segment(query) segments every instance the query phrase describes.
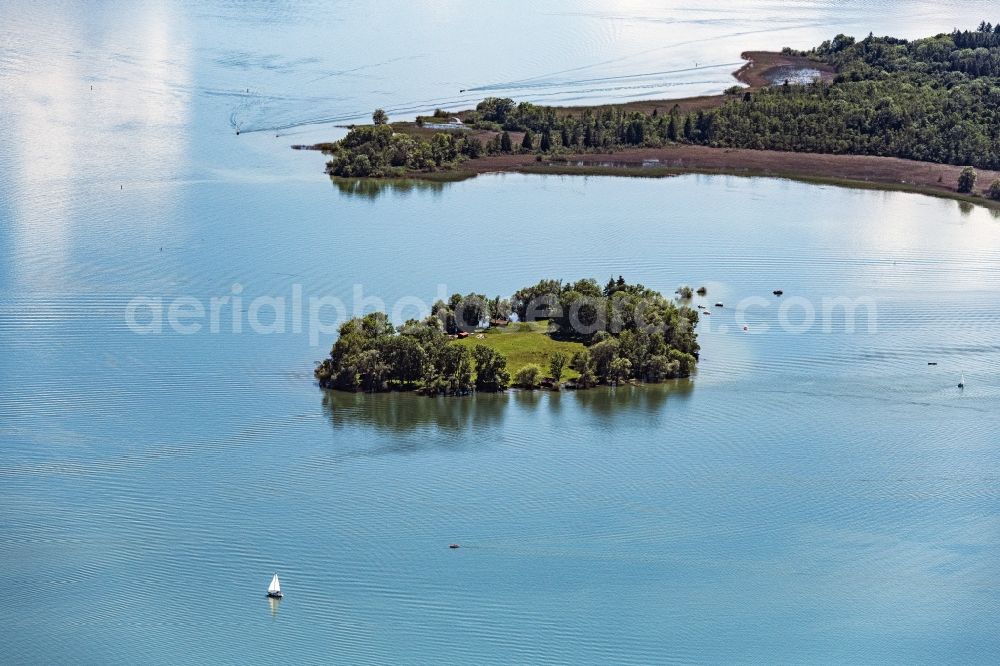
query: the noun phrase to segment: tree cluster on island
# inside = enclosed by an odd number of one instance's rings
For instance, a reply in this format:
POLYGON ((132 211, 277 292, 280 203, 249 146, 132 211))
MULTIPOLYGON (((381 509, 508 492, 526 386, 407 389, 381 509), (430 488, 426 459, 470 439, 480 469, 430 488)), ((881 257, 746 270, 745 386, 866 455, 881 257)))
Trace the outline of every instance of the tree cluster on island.
MULTIPOLYGON (((345 137, 329 148, 332 158, 328 163, 327 170, 330 175, 341 177, 360 177, 383 178, 400 176, 414 172, 429 172, 453 167, 459 160, 478 157, 483 154, 483 146, 479 139, 469 136, 457 136, 452 133, 439 132, 428 141, 399 132, 395 132, 387 122, 379 122, 374 125, 353 127, 345 137)), ((373 116, 379 116, 380 109, 373 116)))
MULTIPOLYGON (((648 113, 605 107, 574 113, 506 98, 487 98, 463 116, 464 126, 497 132, 487 143, 461 132, 439 132, 427 140, 392 131, 383 112, 377 111, 376 125, 353 128, 343 140, 333 145, 328 171, 335 176, 386 177, 456 168, 462 161, 480 156, 519 153, 558 155, 686 143, 720 147, 840 154, 875 155, 992 169, 1000 168, 1000 28, 984 21, 976 31, 957 31, 912 41, 871 35, 860 41, 840 34, 808 52, 784 51, 833 66, 839 74, 832 80, 800 85, 783 84, 749 92, 737 86, 726 91, 726 101, 716 108, 705 108, 685 113, 677 106, 648 113), (520 142, 513 142, 511 132, 522 133, 520 142)), ((1000 181, 986 188, 985 195, 1000 200, 1000 181)), ((968 174, 958 186, 959 192, 972 192, 968 174)))
POLYGON ((592 278, 569 282, 548 279, 517 291, 509 300, 498 297, 489 300, 479 294, 455 295, 447 302, 438 301, 429 316, 394 327, 384 313, 376 312, 344 322, 328 357, 317 365, 314 375, 322 388, 356 391, 414 390, 426 395, 464 395, 474 391, 501 392, 513 385, 532 390, 544 382, 557 389, 567 367, 578 374, 571 386, 585 389, 601 384, 616 384, 632 380, 654 382, 689 376, 697 364, 699 349, 696 330, 698 312, 640 284, 629 284, 619 276, 602 287, 592 278), (515 313, 519 322, 547 322, 549 337, 582 343, 583 347, 571 356, 560 352, 550 355, 547 368, 528 363, 511 376, 505 356, 485 343, 469 347, 458 343, 458 338, 487 326, 491 320, 499 326, 515 313))

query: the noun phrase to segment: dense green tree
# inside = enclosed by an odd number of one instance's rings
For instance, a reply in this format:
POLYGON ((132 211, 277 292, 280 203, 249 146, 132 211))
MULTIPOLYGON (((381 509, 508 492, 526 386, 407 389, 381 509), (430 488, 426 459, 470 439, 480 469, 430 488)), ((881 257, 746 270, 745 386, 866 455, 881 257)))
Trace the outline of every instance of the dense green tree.
POLYGON ((507 370, 507 360, 503 355, 494 349, 483 345, 476 345, 473 349, 472 355, 475 361, 476 371, 476 378, 475 383, 477 390, 484 391, 498 392, 506 390, 510 382, 510 376, 507 370))
POLYGON ((986 193, 988 197, 992 200, 996 201, 1000 201, 1000 179, 998 179, 993 181, 986 193))
POLYGON ((504 131, 501 136, 500 141, 500 150, 504 153, 509 153, 513 151, 513 147, 510 135, 507 131, 504 131))
POLYGON ((502 153, 501 139, 501 135, 494 135, 487 143, 484 149, 487 154, 492 155, 497 155, 502 153))
POLYGON ((679 370, 679 364, 673 366, 668 356, 661 354, 656 354, 649 358, 645 371, 645 378, 647 381, 658 382, 672 375, 676 374, 679 370))
POLYGON ((611 383, 616 384, 626 381, 632 374, 632 364, 627 358, 619 357, 615 357, 612 361, 609 367, 608 374, 608 379, 611 383))
POLYGON ((591 356, 589 350, 585 350, 574 353, 570 363, 570 367, 580 374, 577 383, 584 388, 589 388, 597 383, 597 378, 595 373, 591 356))
POLYGON ((539 147, 540 151, 545 152, 549 152, 552 146, 551 141, 551 136, 550 131, 546 130, 542 132, 539 147))
POLYGON ((485 296, 480 294, 471 293, 463 297, 459 296, 459 300, 454 307, 455 317, 459 328, 470 332, 484 324, 489 319, 489 308, 487 300, 485 296))
POLYGON ((432 307, 432 316, 437 317, 440 321, 443 329, 447 334, 452 335, 456 334, 459 330, 453 307, 442 300, 437 300, 432 307))
POLYGON ((520 289, 511 297, 511 305, 518 318, 521 322, 547 318, 552 306, 558 303, 558 296, 562 289, 562 284, 560 280, 543 280, 534 285, 520 289))
POLYGON ((556 352, 549 358, 549 369, 550 375, 557 386, 560 383, 567 360, 566 355, 561 352, 556 352))
POLYGON ((609 338, 590 346, 590 353, 595 373, 600 380, 604 381, 609 379, 611 372, 611 365, 618 356, 619 342, 613 338, 609 338))
POLYGON ((385 387, 391 368, 377 349, 367 349, 358 356, 356 364, 359 384, 364 391, 371 392, 382 391, 385 387))
POLYGON ((399 335, 395 336, 388 336, 379 342, 378 349, 380 356, 390 368, 388 379, 403 383, 412 383, 418 381, 423 374, 427 356, 418 338, 408 335, 399 335))
POLYGON ((489 304, 488 310, 490 319, 505 320, 509 320, 512 313, 512 309, 511 302, 507 299, 505 299, 498 295, 489 304))
POLYGON ((958 193, 971 193, 975 185, 977 178, 977 172, 971 167, 965 167, 961 172, 958 179, 958 193))
POLYGON ((462 144, 461 153, 472 159, 480 157, 484 151, 484 147, 481 141, 475 137, 467 137, 462 144))
POLYGON ((521 145, 521 149, 524 151, 529 152, 533 150, 533 143, 534 135, 530 130, 526 130, 524 133, 521 145))
POLYGON ((387 124, 389 119, 387 113, 383 109, 379 108, 374 111, 372 115, 372 120, 375 125, 383 125, 387 124))
POLYGON ((671 349, 668 355, 671 362, 677 362, 679 372, 685 376, 689 374, 696 364, 697 360, 693 355, 685 353, 677 349, 671 349))
POLYGON ((455 136, 443 133, 438 133, 433 136, 430 143, 432 158, 436 166, 440 167, 455 160, 459 152, 457 142, 455 136))
POLYGON ((316 368, 315 375, 322 386, 352 390, 358 388, 365 390, 381 390, 388 379, 390 368, 379 351, 379 347, 394 334, 394 330, 385 313, 377 312, 345 322, 339 329, 339 336, 332 349, 329 357, 316 368))
POLYGON ((441 348, 435 359, 435 369, 433 387, 436 393, 443 393, 451 395, 458 395, 468 393, 472 387, 472 371, 471 354, 466 347, 453 344, 449 344, 441 348))
POLYGON ((540 367, 536 364, 527 364, 518 370, 515 375, 514 382, 518 387, 529 389, 538 388, 540 378, 542 372, 540 367))
POLYGON ((490 121, 502 124, 506 122, 508 115, 514 110, 515 106, 513 100, 506 98, 499 98, 491 97, 485 99, 477 105, 476 110, 484 120, 490 121))
POLYGON ((490 317, 489 304, 485 296, 481 294, 470 293, 464 296, 460 294, 453 294, 447 303, 438 299, 432 307, 432 315, 438 318, 441 322, 444 330, 449 334, 455 334, 461 331, 471 332, 482 325, 490 317))

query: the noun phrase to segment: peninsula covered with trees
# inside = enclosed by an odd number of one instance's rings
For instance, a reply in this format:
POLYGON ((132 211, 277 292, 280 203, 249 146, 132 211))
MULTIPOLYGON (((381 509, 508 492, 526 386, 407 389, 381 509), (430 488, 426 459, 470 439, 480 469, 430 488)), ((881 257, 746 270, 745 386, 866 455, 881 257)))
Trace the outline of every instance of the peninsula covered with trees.
POLYGON ((983 21, 976 30, 955 31, 915 40, 870 35, 859 40, 841 34, 811 50, 745 54, 752 61, 735 75, 748 87, 734 86, 720 96, 591 107, 549 107, 503 98, 485 98, 475 109, 450 114, 441 110, 414 123, 391 123, 383 111, 375 111, 373 125, 354 127, 341 142, 316 146, 329 154, 328 172, 336 177, 466 176, 485 171, 506 170, 559 173, 614 172, 608 161, 645 166, 645 172, 627 175, 668 175, 687 171, 758 172, 874 183, 1000 201, 1000 26, 983 21), (779 78, 786 71, 811 72, 811 83, 793 83, 779 78), (782 153, 801 153, 795 160, 783 161, 782 153), (630 154, 642 158, 630 163, 630 154))
POLYGON ((698 311, 639 284, 630 284, 620 277, 601 285, 591 278, 570 282, 546 279, 517 291, 511 298, 487 298, 481 294, 456 295, 436 303, 430 316, 394 327, 383 312, 372 313, 343 323, 329 356, 317 365, 314 375, 322 388, 369 392, 409 390, 428 395, 464 395, 474 391, 498 392, 514 386, 526 389, 567 387, 580 389, 632 381, 656 382, 689 376, 697 364, 699 349, 696 330, 698 311))

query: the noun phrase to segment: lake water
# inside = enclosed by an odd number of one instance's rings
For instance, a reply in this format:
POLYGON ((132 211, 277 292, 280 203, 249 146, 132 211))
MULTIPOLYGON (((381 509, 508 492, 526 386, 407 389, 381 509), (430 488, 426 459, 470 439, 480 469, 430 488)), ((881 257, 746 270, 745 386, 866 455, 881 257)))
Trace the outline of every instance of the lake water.
POLYGON ((0 5, 0 550, 7 597, 0 613, 6 663, 996 663, 1000 657, 1000 435, 1000 219, 989 211, 922 196, 820 187, 778 180, 691 176, 661 180, 499 175, 443 186, 335 187, 322 174, 322 158, 287 147, 338 135, 332 124, 359 119, 381 104, 397 117, 440 106, 457 109, 491 93, 560 103, 685 95, 727 88, 742 49, 810 45, 840 32, 921 35, 990 19, 991 3, 818 1, 690 6, 680 3, 332 3, 62 3, 52 7, 16 2, 0 5), (679 284, 708 285, 712 315, 702 322, 703 362, 691 381, 579 393, 482 395, 464 399, 323 394, 310 377, 333 337, 292 330, 263 336, 223 318, 217 332, 137 334, 126 325, 125 310, 135 297, 174 299, 331 297, 432 300, 439 289, 506 294, 541 277, 618 276, 671 293, 679 284), (824 298, 862 304, 852 333, 841 309, 824 318, 824 298), (286 599, 271 605, 262 594, 273 571, 280 573, 286 599))

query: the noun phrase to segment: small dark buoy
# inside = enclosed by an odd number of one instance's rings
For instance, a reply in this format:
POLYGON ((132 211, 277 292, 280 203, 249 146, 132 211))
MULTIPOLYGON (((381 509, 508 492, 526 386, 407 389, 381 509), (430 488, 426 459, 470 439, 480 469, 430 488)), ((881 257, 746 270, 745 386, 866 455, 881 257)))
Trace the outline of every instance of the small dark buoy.
POLYGON ((125 186, 123 185, 119 185, 118 188, 120 190, 124 190, 125 188, 125 186))
POLYGON ((236 129, 236 135, 238 136, 240 133, 239 129, 236 129))
POLYGON ((454 543, 452 544, 450 544, 449 547, 451 549, 457 549, 461 547, 460 544, 454 543))

